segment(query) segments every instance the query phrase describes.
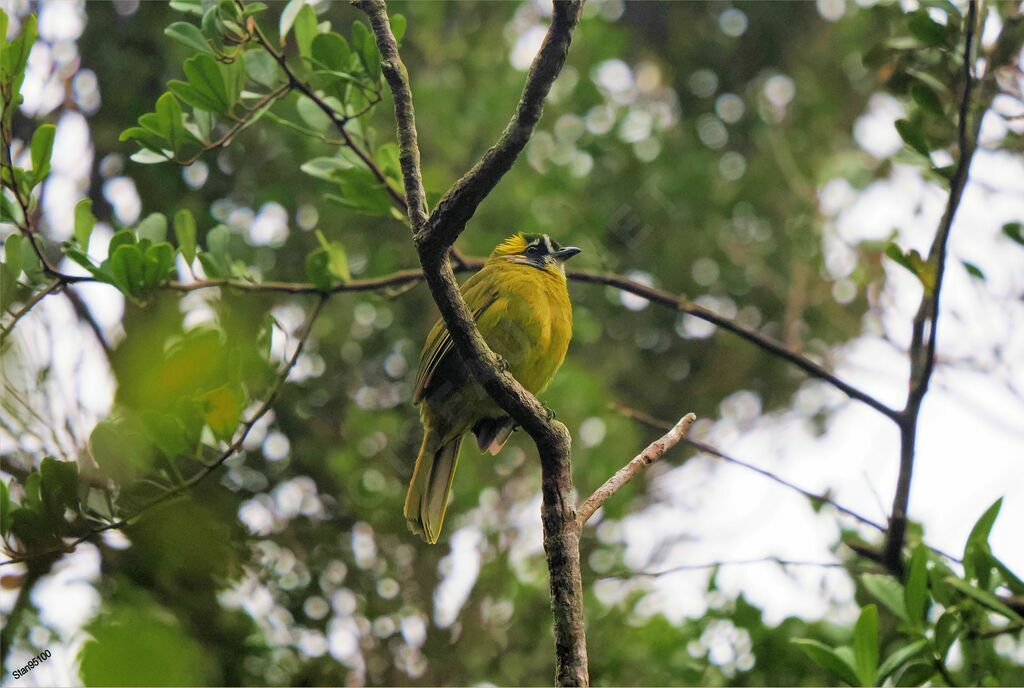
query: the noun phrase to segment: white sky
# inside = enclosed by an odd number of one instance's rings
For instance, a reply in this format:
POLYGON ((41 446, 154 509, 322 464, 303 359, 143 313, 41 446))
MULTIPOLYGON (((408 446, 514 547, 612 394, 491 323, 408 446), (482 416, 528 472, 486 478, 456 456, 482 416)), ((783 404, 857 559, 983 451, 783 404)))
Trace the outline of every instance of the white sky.
MULTIPOLYGON (((1024 399, 1024 249, 999 234, 1002 223, 1024 219, 1024 165, 1020 157, 980 150, 952 232, 939 329, 939 366, 921 413, 910 517, 924 523, 927 542, 957 555, 975 519, 998 497, 1006 498, 991 539, 994 552, 1013 569, 1024 572, 1024 399), (989 278, 984 284, 970 279, 959 260, 978 264, 989 278), (971 358, 982 372, 948 365, 971 358)), ((700 457, 679 468, 657 466, 650 489, 661 498, 657 504, 599 532, 603 538, 626 541, 628 564, 655 570, 705 562, 770 556, 828 562, 838 533, 834 511, 815 515, 804 498, 744 469, 700 457)), ((732 416, 728 403, 707 439, 727 453, 769 469, 812 491, 832 490, 837 501, 883 523, 893 495, 900 443, 892 422, 816 381, 808 381, 794 402, 800 409, 833 407, 824 436, 816 437, 800 413, 786 412, 752 419, 732 416)), ((896 166, 892 176, 858 193, 839 180, 820 189, 822 210, 830 219, 824 239, 829 268, 842 275, 845 253, 859 240, 884 238, 896 226, 899 245, 926 253, 945 202, 945 191, 924 181, 914 167, 896 166)), ((904 402, 908 366, 905 349, 922 287, 909 273, 891 263, 878 317, 868 316, 864 334, 835 352, 837 375, 896 407, 904 402)), ((98 550, 87 544, 60 563, 33 593, 33 601, 63 642, 46 644, 55 655, 17 685, 70 685, 77 681, 73 658, 83 638, 80 629, 97 610, 98 550)), ((850 620, 855 616, 850 581, 842 571, 807 567, 783 571, 771 564, 723 568, 718 582, 730 595, 743 592, 775 623, 789 614, 850 620)), ((58 380, 79 391, 94 422, 110 407, 113 389, 104 360, 63 299, 50 298, 18 327, 25 351, 49 355, 36 345, 45 319, 65 334, 54 342, 58 380)), ((44 212, 61 239, 70 231, 70 211, 86 187, 92 153, 87 120, 74 113, 59 119, 55 158, 44 212)), ((677 618, 701 614, 710 602, 705 592, 707 572, 687 572, 628 582, 601 581, 598 595, 611 602, 635 585, 652 591, 643 609, 677 618)), ((46 77, 52 60, 67 60, 83 24, 71 3, 50 2, 42 14, 43 33, 63 47, 32 54, 34 70, 27 83, 27 110, 43 109, 54 93, 46 77)), ((436 623, 448 626, 470 592, 480 567, 479 532, 470 526, 450 535, 449 576, 436 593, 436 623)), ((900 146, 892 124, 901 114, 900 104, 886 96, 877 96, 854 128, 858 143, 872 154, 888 155, 900 146)), ((101 323, 115 334, 124 303, 115 290, 99 285, 78 289, 101 323)), ((515 510, 521 532, 516 559, 540 552, 539 499, 515 510)), ((129 179, 115 176, 106 189, 120 213, 138 216, 138 198, 129 179)), ((330 649, 351 662, 351 629, 339 623, 330 638, 330 649)), ((1002 119, 989 114, 983 134, 984 142, 996 145, 1008 129, 1002 119)), ((91 252, 102 257, 110 228, 99 227, 91 252)), ((422 621, 409 616, 402 629, 422 642, 422 621)), ((3 588, 0 609, 9 611, 14 594, 3 588)), ((534 52, 517 44, 512 59, 529 64, 520 52, 534 52)), ((17 667, 26 652, 16 647, 10 664, 17 667)), ((718 653, 723 663, 736 660, 736 651, 718 653)), ((12 439, 0 436, 0 450, 9 451, 12 439)), ((64 416, 59 404, 51 410, 56 419, 64 416)))

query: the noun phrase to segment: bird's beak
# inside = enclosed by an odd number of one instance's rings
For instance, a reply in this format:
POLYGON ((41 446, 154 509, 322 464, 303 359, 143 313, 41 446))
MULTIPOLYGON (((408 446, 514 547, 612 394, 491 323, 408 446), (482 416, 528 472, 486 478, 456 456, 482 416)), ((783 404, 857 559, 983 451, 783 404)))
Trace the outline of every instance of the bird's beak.
POLYGON ((582 252, 582 249, 572 246, 565 247, 560 250, 553 253, 551 256, 560 261, 564 262, 582 252))

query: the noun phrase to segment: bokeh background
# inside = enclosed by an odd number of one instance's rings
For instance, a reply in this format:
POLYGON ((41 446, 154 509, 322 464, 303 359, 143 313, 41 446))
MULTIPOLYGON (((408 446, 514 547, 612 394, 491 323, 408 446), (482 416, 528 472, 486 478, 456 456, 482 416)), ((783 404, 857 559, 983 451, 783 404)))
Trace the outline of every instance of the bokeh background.
MULTIPOLYGON (((407 533, 400 508, 421 434, 410 398, 420 345, 437 313, 423 285, 393 293, 339 295, 330 301, 280 397, 227 466, 191 494, 60 559, 32 590, 32 610, 12 652, 11 667, 46 648, 54 655, 17 685, 144 683, 253 685, 546 684, 553 672, 546 572, 541 549, 539 473, 533 446, 520 432, 495 459, 464 450, 443 539, 431 548, 407 533)), ((894 407, 904 401, 910 323, 922 289, 915 276, 882 256, 887 240, 926 251, 947 193, 915 163, 893 125, 907 110, 906 86, 888 80, 894 65, 864 57, 901 28, 911 4, 824 0, 794 3, 590 1, 539 128, 521 159, 479 211, 459 244, 464 253, 482 256, 513 231, 542 232, 585 249, 576 266, 614 271, 680 294, 783 341, 894 407)), ((840 536, 858 524, 750 471, 680 447, 610 502, 582 541, 591 674, 599 684, 815 685, 834 681, 787 641, 795 636, 833 640, 856 618, 858 589, 840 536), (808 564, 779 567, 771 556, 808 564)), ((189 167, 136 164, 118 135, 149 110, 189 53, 162 33, 180 15, 162 2, 3 1, 12 18, 38 12, 41 39, 32 53, 16 133, 25 140, 39 121, 57 124, 52 175, 43 188, 41 228, 55 242, 72 236, 75 202, 88 196, 99 219, 89 252, 101 260, 112 232, 154 213, 191 208, 202 231, 223 222, 253 275, 300 282, 317 230, 345 247, 353 276, 366 278, 417 264, 407 227, 389 217, 369 218, 325 199, 331 185, 299 171, 305 161, 334 151, 265 120, 189 167)), ((657 434, 619 411, 620 404, 669 420, 696 412, 695 436, 883 522, 895 487, 899 437, 891 422, 731 334, 610 288, 574 283, 575 335, 567 361, 543 399, 573 432, 575 483, 588 493, 657 434)), ((953 231, 934 384, 923 408, 911 514, 932 546, 958 552, 978 515, 999 496, 1006 498, 991 546, 1012 569, 1024 570, 1024 250, 999 229, 1024 217, 1023 111, 1020 72, 984 116, 981 143, 953 231)), ((151 393, 137 362, 159 350, 162 334, 231 313, 242 333, 270 312, 285 332, 298 328, 313 298, 231 293, 163 294, 141 309, 104 284, 75 287, 79 300, 51 296, 25 319, 3 357, 5 387, 0 445, 5 482, 49 454, 91 466, 90 433, 119 404, 151 393)), ((488 148, 506 123, 547 24, 550 7, 541 1, 394 3, 410 23, 402 50, 413 84, 427 191, 433 201, 488 148)), ((1024 681, 1020 635, 999 638, 993 658, 1005 682, 1024 681)), ((360 14, 341 3, 314 3, 321 18, 347 28, 360 14)), ((20 566, 7 566, 0 609, 11 610, 20 566)), ((393 137, 389 106, 373 115, 377 137, 393 137)), ((992 11, 980 41, 990 45, 1001 24, 992 11)), ((294 343, 277 331, 271 349, 279 359, 294 343)))

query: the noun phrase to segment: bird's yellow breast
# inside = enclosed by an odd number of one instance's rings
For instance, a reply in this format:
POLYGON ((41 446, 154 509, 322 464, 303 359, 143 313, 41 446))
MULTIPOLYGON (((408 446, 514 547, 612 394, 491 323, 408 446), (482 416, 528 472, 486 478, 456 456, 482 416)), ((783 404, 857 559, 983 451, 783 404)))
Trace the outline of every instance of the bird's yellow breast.
POLYGON ((572 334, 572 314, 564 274, 498 259, 490 262, 487 268, 491 272, 497 299, 480 317, 477 326, 490 347, 507 361, 511 373, 526 389, 535 394, 544 390, 564 360, 572 334))

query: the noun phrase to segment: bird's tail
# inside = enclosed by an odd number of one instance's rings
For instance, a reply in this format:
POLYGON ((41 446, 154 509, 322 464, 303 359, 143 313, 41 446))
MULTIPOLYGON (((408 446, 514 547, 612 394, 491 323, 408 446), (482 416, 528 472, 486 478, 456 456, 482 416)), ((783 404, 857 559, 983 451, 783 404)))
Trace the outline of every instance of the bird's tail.
POLYGON ((458 461, 462 438, 460 436, 437 448, 437 434, 426 429, 404 505, 404 513, 409 529, 430 544, 436 543, 439 537, 447 507, 448 499, 458 461))

